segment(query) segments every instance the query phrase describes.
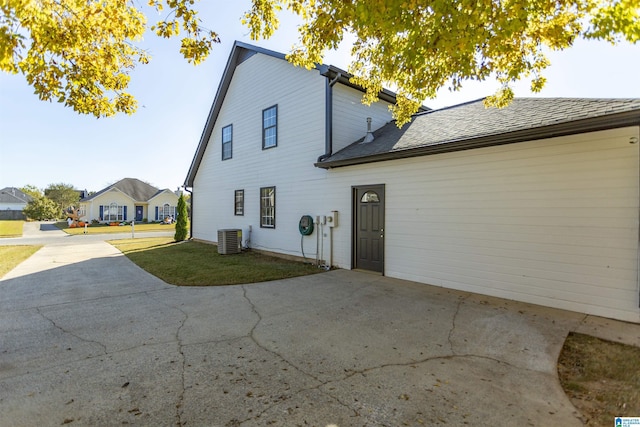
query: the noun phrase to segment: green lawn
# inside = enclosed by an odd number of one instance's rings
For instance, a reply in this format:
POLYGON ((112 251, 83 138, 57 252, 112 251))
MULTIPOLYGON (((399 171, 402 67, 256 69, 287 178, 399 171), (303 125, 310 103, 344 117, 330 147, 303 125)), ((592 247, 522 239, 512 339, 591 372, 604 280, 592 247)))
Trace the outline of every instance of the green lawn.
POLYGON ((0 264, 0 277, 2 277, 23 261, 30 257, 30 256, 43 246, 37 246, 17 245, 15 246, 0 246, 0 258, 2 261, 0 264))
POLYGON ((171 284, 183 286, 208 286, 241 284, 268 281, 313 274, 323 271, 314 266, 300 262, 284 260, 280 258, 263 255, 251 251, 230 255, 220 255, 217 251, 217 246, 198 242, 188 241, 177 243, 170 238, 132 239, 108 241, 120 250, 132 261, 150 273, 171 284))
MULTIPOLYGON (((131 225, 117 226, 113 226, 98 224, 93 224, 86 227, 87 234, 97 234, 120 233, 130 233, 132 229, 131 225)), ((167 231, 174 232, 175 230, 175 224, 145 223, 136 223, 134 227, 135 232, 167 231)), ((84 227, 76 228, 69 228, 66 222, 59 222, 55 225, 65 232, 73 235, 84 234, 85 230, 84 227)))
POLYGON ((0 220, 0 238, 14 237, 18 237, 22 236, 23 232, 23 227, 24 221, 20 220, 0 220))

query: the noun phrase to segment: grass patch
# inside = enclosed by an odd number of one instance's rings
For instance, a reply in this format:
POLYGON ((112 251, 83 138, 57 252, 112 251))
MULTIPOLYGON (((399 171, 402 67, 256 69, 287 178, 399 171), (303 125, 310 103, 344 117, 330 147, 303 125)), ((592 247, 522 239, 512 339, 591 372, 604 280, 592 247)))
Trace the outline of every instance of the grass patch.
POLYGON ((615 417, 636 417, 640 415, 640 348, 612 342, 581 334, 571 333, 565 342, 558 361, 558 372, 563 389, 574 405, 583 415, 583 422, 588 426, 613 426, 615 417))
POLYGON ((2 261, 0 264, 0 277, 2 277, 23 261, 30 257, 34 253, 43 246, 31 245, 17 245, 15 246, 0 246, 0 258, 2 261))
POLYGON ((20 220, 0 220, 0 238, 17 237, 22 236, 23 232, 23 227, 24 221, 20 220))
POLYGON ((177 243, 170 238, 155 238, 113 240, 109 242, 125 254, 129 259, 148 272, 171 284, 182 286, 210 286, 244 284, 289 278, 321 272, 317 267, 302 263, 264 255, 252 251, 229 255, 220 255, 217 251, 217 246, 200 242, 188 241, 177 243))
MULTIPOLYGON (((87 234, 97 234, 120 233, 131 233, 131 225, 119 226, 112 226, 101 224, 91 224, 86 228, 87 234)), ((134 232, 145 232, 166 231, 175 232, 175 224, 147 223, 136 223, 134 227, 134 232)), ((74 235, 85 234, 85 227, 69 228, 67 222, 57 222, 56 226, 68 234, 74 235)))

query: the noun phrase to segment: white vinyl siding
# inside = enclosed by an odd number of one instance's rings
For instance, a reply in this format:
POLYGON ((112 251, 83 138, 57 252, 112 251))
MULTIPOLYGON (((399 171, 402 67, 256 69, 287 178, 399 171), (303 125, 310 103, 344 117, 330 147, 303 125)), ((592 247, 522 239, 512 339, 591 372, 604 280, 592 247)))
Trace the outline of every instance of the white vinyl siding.
POLYGON ((331 172, 342 186, 348 183, 385 183, 386 204, 385 251, 385 274, 393 277, 625 320, 640 322, 638 278, 638 145, 629 145, 629 137, 638 135, 637 127, 558 138, 336 169, 331 172))
MULTIPOLYGON (((312 165, 325 150, 325 91, 326 79, 317 72, 295 67, 286 61, 261 54, 255 54, 237 67, 212 132, 212 137, 194 180, 193 194, 194 238, 216 242, 218 229, 238 228, 243 230, 243 238, 250 238, 252 248, 295 255, 300 255, 300 236, 297 226, 300 216, 322 210, 322 199, 317 192, 317 184, 328 174, 325 170, 316 168, 312 165), (260 227, 260 188, 271 185, 277 189, 276 229, 260 227), (277 104, 277 148, 262 150, 262 112, 277 104), (221 161, 219 147, 215 145, 222 128, 233 122, 233 162, 221 161), (244 215, 234 215, 234 191, 244 189, 244 215)), ((306 241, 305 250, 313 245, 306 241)))
MULTIPOLYGON (((338 210, 338 226, 302 238, 306 256, 315 257, 317 235, 324 241, 322 258, 341 268, 351 268, 352 224, 352 186, 385 184, 385 275, 430 284, 636 322, 640 322, 638 278, 638 145, 628 144, 631 136, 639 137, 638 126, 450 153, 323 170, 312 165, 325 150, 325 78, 313 71, 296 68, 285 61, 257 53, 237 67, 211 136, 218 139, 223 125, 234 123, 234 162, 223 162, 214 140, 210 143, 195 177, 193 192, 194 238, 216 242, 218 229, 239 228, 250 238, 252 248, 300 257, 301 237, 297 226, 301 215, 322 216, 338 210), (262 126, 256 123, 263 110, 278 104, 278 150, 261 150, 262 126), (277 230, 260 228, 260 189, 267 185, 277 187, 277 230), (244 189, 246 204, 243 216, 234 216, 234 190, 244 189)), ((365 135, 367 117, 374 117, 374 128, 380 127, 384 120, 358 104, 360 99, 339 84, 334 85, 334 150, 365 135), (354 120, 347 120, 341 111, 358 110, 354 120)))
POLYGON ((372 128, 374 131, 392 120, 392 116, 388 109, 389 103, 381 100, 368 106, 361 103, 363 93, 347 86, 336 84, 333 88, 333 151, 334 153, 360 139, 366 135, 367 129, 367 118, 372 118, 372 128))
POLYGON ((130 218, 135 212, 134 203, 131 198, 122 192, 114 189, 101 194, 93 199, 86 209, 87 210, 86 215, 83 219, 87 221, 96 220, 104 222, 114 222, 126 220, 130 220, 130 218), (115 209, 113 218, 109 212, 109 219, 105 219, 105 213, 111 205, 122 207, 121 216, 119 220, 117 208, 115 209), (124 220, 124 207, 127 206, 127 218, 124 220), (102 218, 100 215, 101 211, 100 206, 102 206, 102 218))

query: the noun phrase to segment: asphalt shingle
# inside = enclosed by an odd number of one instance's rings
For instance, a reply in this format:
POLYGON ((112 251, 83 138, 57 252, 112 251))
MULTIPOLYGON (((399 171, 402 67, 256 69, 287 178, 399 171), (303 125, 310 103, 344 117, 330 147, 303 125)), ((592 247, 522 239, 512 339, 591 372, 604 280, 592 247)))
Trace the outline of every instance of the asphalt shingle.
POLYGON ((157 194, 161 191, 157 188, 140 180, 133 178, 125 178, 113 184, 82 200, 83 201, 88 201, 115 188, 126 194, 136 201, 147 201, 157 194))
POLYGON ((318 165, 344 161, 351 159, 365 159, 372 156, 447 144, 545 127, 626 112, 635 111, 640 112, 640 99, 591 99, 569 98, 517 98, 506 108, 485 107, 482 99, 450 107, 417 114, 410 123, 398 130, 395 122, 391 122, 374 132, 374 141, 367 143, 362 142, 364 138, 335 153, 318 165))

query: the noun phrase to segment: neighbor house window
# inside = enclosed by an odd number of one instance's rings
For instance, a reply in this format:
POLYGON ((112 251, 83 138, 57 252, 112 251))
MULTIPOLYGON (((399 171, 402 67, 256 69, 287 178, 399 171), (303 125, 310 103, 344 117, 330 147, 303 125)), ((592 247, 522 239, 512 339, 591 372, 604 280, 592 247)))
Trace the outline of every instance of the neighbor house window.
POLYGON ((260 189, 260 226, 268 228, 275 228, 276 204, 275 206, 276 198, 275 200, 276 188, 274 187, 265 187, 260 189))
POLYGON ((222 129, 222 160, 231 159, 232 157, 232 125, 228 125, 222 129))
POLYGON ((167 203, 163 204, 165 205, 160 206, 156 206, 156 220, 164 221, 164 220, 173 218, 174 220, 176 217, 176 207, 172 206, 167 203))
POLYGON ((102 220, 108 222, 118 222, 126 220, 126 206, 117 205, 117 203, 112 203, 108 205, 101 206, 102 210, 102 220))
POLYGON ((277 105, 273 106, 264 110, 263 111, 263 149, 271 148, 277 146, 277 105))
POLYGON ((234 214, 237 216, 243 216, 244 214, 244 190, 235 190, 234 201, 234 214))

